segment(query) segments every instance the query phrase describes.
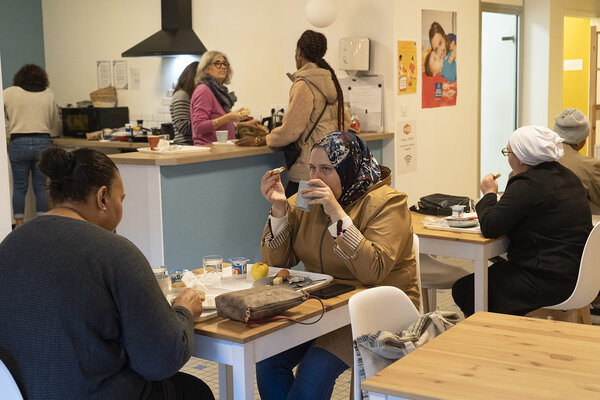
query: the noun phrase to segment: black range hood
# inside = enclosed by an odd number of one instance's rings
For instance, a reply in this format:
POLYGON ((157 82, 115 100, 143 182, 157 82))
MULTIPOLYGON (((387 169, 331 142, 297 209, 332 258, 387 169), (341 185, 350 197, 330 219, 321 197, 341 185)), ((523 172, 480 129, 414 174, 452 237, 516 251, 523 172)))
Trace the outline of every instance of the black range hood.
POLYGON ((191 0, 161 0, 161 11, 162 29, 158 32, 122 53, 122 57, 170 56, 187 54, 194 55, 201 55, 207 51, 206 48, 192 29, 191 12, 191 0))

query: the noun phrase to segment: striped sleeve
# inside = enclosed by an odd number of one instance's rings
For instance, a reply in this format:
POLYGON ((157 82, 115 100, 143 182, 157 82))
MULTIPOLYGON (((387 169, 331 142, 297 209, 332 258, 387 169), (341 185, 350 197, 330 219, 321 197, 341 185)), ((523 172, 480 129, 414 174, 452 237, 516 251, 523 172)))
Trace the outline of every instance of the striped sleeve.
POLYGON ((289 224, 287 221, 287 216, 280 218, 275 218, 270 215, 267 222, 268 230, 264 238, 264 242, 268 248, 273 249, 277 248, 285 243, 289 236, 290 229, 289 228, 289 224), (275 227, 272 225, 278 225, 275 227), (283 223, 285 225, 282 227, 283 223))
POLYGON ((190 100, 181 96, 177 98, 174 96, 170 106, 171 117, 175 134, 174 141, 177 144, 186 144, 193 145, 190 111, 190 100))
POLYGON ((334 244, 334 253, 344 260, 353 260, 357 258, 356 250, 364 238, 363 234, 361 233, 359 229, 354 226, 354 224, 352 224, 346 228, 344 232, 339 235, 335 240, 337 244, 334 244))

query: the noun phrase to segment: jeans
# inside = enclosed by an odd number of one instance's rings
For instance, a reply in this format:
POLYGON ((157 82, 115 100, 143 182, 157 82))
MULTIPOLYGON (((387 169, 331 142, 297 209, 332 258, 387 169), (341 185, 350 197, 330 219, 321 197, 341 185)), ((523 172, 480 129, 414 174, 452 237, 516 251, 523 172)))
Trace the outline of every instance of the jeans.
POLYGON ((38 214, 48 211, 48 199, 46 183, 47 179, 39 170, 36 165, 39 159, 39 153, 50 145, 50 137, 46 134, 25 135, 13 134, 8 147, 9 158, 11 163, 13 179, 13 198, 12 196, 14 218, 24 218, 25 198, 28 188, 30 171, 32 176, 32 183, 36 199, 36 210, 38 214))
POLYGON ((260 396, 262 400, 281 400, 285 399, 294 400, 310 400, 330 399, 337 377, 349 367, 333 354, 321 348, 314 347, 314 340, 300 345, 278 354, 256 364, 257 383, 260 396), (294 378, 293 368, 300 363, 294 378))

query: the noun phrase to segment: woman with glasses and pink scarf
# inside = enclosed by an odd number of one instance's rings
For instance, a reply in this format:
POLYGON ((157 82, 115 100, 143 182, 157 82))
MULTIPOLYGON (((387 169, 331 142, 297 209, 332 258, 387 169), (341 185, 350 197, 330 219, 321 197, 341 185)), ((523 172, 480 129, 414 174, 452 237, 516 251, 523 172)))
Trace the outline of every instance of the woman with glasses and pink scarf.
POLYGON ((230 63, 226 55, 217 51, 208 51, 202 57, 199 63, 195 78, 196 87, 191 98, 190 107, 192 126, 192 134, 194 145, 201 145, 210 144, 217 141, 216 130, 228 130, 228 140, 235 139, 235 133, 236 125, 255 127, 259 122, 258 120, 242 121, 247 118, 248 112, 243 108, 232 110, 234 104, 237 100, 235 93, 229 91, 226 85, 230 83, 233 73, 230 63))

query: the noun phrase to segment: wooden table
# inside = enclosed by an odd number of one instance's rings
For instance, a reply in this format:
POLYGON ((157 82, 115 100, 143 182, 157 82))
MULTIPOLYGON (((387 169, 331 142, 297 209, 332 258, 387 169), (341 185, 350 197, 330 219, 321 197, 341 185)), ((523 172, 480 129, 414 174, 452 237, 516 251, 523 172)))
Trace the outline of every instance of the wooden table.
POLYGON ((595 326, 483 312, 478 312, 362 383, 362 388, 369 391, 372 399, 525 399, 600 399, 600 327, 595 326))
MULTIPOLYGON (((247 326, 242 323, 217 317, 200 323, 195 326, 195 344, 193 355, 219 363, 219 391, 221 399, 232 399, 228 381, 230 373, 233 380, 233 399, 254 399, 254 389, 255 363, 349 324, 348 300, 358 289, 331 299, 323 300, 326 307, 326 312, 320 321, 312 325, 302 325, 288 321, 267 323, 247 326), (228 366, 232 367, 228 374, 228 366)), ((315 300, 309 300, 287 311, 283 314, 303 321, 316 320, 321 313, 321 304, 315 300)))
POLYGON ((488 276, 487 271, 489 258, 503 254, 507 251, 509 242, 507 238, 491 239, 485 238, 480 234, 435 230, 424 228, 423 219, 428 216, 411 211, 413 230, 419 238, 420 253, 470 259, 474 260, 474 301, 475 311, 487 311, 487 298, 488 276))

